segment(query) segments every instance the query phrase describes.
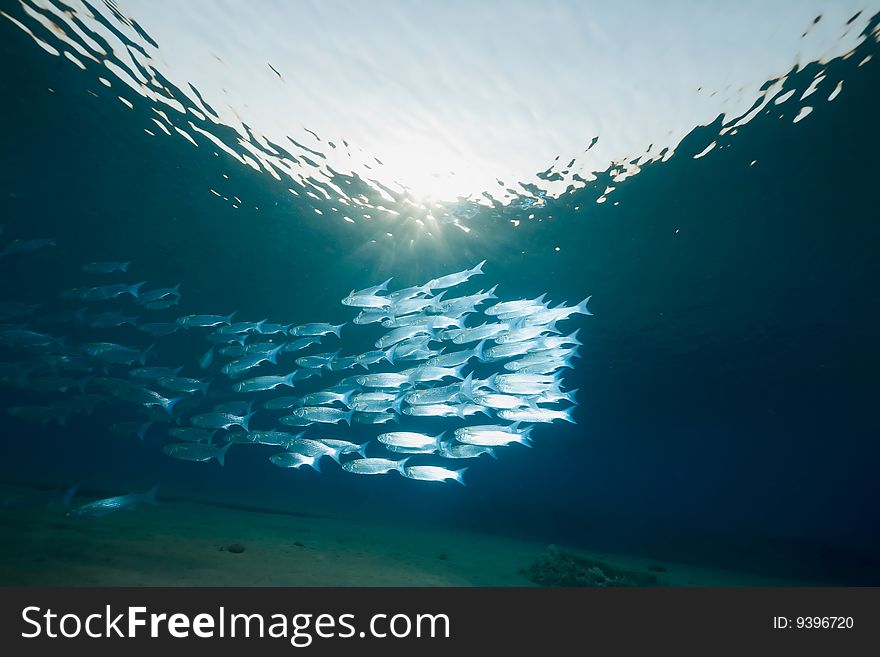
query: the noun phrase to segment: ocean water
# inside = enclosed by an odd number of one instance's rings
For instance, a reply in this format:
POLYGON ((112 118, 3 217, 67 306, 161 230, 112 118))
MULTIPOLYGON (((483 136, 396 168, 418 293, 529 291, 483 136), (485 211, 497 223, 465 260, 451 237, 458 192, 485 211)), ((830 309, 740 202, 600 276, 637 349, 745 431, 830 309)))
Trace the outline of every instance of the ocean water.
MULTIPOLYGON (((311 60, 271 60, 271 16, 257 14, 242 26, 229 5, 157 19, 142 5, 9 1, 0 15, 4 132, 0 154, 1 248, 23 239, 52 238, 55 245, 0 257, 2 405, 58 407, 81 392, 54 390, 49 375, 75 379, 100 399, 93 410, 42 423, 3 413, 3 583, 163 584, 238 541, 254 559, 298 559, 290 545, 311 549, 297 577, 268 580, 256 562, 236 562, 234 583, 533 584, 526 571, 548 544, 639 568, 653 563, 661 584, 720 583, 876 584, 880 581, 877 465, 878 275, 877 7, 795 25, 798 35, 835 21, 819 50, 781 70, 764 70, 739 46, 762 80, 735 92, 700 123, 656 132, 670 142, 630 147, 654 132, 619 138, 620 119, 602 121, 602 106, 584 105, 597 130, 566 144, 577 107, 544 117, 545 94, 526 123, 532 91, 505 68, 486 81, 479 107, 499 102, 497 124, 470 113, 460 123, 494 145, 517 127, 562 156, 558 160, 511 132, 516 155, 486 147, 479 159, 469 157, 470 134, 447 134, 460 107, 443 103, 443 94, 471 96, 430 48, 400 67, 435 83, 430 92, 370 77, 385 50, 369 38, 332 40, 311 60), (350 324, 357 310, 339 303, 350 292, 392 279, 390 291, 472 267, 484 259, 483 273, 445 295, 471 294, 497 284, 498 301, 537 298, 574 305, 589 295, 591 316, 574 315, 559 326, 583 342, 562 387, 577 391, 574 420, 535 424, 532 448, 516 444, 466 463, 465 485, 410 480, 397 474, 357 477, 323 458, 321 470, 277 468, 267 460, 277 447, 233 445, 223 465, 174 459, 162 452, 168 429, 225 400, 255 398, 255 427, 288 429, 258 404, 271 397, 316 391, 359 369, 333 373, 260 395, 237 395, 220 369, 228 357, 200 369, 209 329, 187 329, 156 339, 132 327, 90 327, 97 313, 119 310, 142 325, 199 313, 236 314, 236 320, 345 323, 341 334, 304 353, 368 351, 382 329, 350 324), (146 421, 146 409, 95 387, 94 377, 127 377, 127 366, 31 369, 47 350, 22 347, 12 336, 22 328, 65 338, 51 353, 73 355, 86 342, 114 342, 142 349, 157 344, 146 365, 184 367, 180 375, 212 380, 208 401, 181 402, 169 419, 159 416, 142 439, 109 431, 114 422, 146 421), (159 487, 159 504, 98 518, 66 518, 63 507, 18 503, 34 491, 61 491, 79 484, 74 504, 159 487), (99 302, 61 298, 68 289, 144 281, 144 289, 180 285, 180 304, 151 312, 124 298, 99 302), (443 178, 429 167, 437 133, 448 148, 435 158, 442 167, 477 161, 479 173, 443 178), (131 260, 128 272, 88 274, 82 264, 131 260), (310 130, 325 109, 339 136, 310 130), (383 118, 381 96, 392 93, 401 114, 383 118), (325 88, 306 86, 323 60, 325 88), (346 94, 351 69, 368 79, 346 94), (704 574, 672 577, 692 566, 704 574), (386 168, 381 136, 390 140, 386 168), (499 571, 484 570, 496 554, 499 571)), ((628 87, 621 67, 621 104, 660 121, 691 116, 688 100, 711 112, 717 107, 692 95, 644 96, 628 87)), ((383 454, 375 436, 398 425, 308 426, 308 435, 366 442, 370 457, 383 454)), ((303 3, 305 17, 290 34, 349 34, 347 20, 303 3)), ((436 433, 499 419, 405 418, 399 428, 436 433)), ((376 7, 376 23, 409 30, 401 8, 385 2, 376 7)), ((188 582, 210 583, 231 567, 213 560, 188 582)), ((297 367, 290 353, 253 374, 285 374, 297 367)), ((598 66, 611 77, 625 53, 598 66)), ((602 41, 602 17, 595 32, 574 37, 602 41)), ((502 364, 469 365, 486 376, 502 364)))

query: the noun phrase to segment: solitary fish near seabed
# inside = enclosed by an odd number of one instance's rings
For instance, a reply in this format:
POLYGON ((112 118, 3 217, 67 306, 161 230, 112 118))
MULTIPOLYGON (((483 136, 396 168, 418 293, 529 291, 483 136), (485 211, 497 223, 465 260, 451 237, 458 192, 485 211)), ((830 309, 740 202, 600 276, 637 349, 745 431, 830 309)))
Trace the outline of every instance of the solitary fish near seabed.
POLYGON ((76 507, 67 513, 67 517, 100 517, 122 509, 131 509, 142 503, 146 503, 154 505, 157 503, 156 496, 159 486, 157 485, 147 492, 142 494, 135 493, 107 498, 96 501, 76 507))

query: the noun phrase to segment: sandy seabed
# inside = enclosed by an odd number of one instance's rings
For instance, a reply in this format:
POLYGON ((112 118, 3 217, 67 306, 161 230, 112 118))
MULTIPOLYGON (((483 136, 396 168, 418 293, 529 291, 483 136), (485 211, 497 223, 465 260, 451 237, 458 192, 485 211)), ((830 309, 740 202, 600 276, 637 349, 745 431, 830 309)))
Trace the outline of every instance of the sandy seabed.
MULTIPOLYGON (((408 526, 335 515, 322 516, 248 510, 190 501, 162 501, 156 506, 143 506, 97 518, 67 518, 62 507, 0 508, 0 585, 9 586, 534 586, 526 570, 547 551, 547 544, 473 532, 408 526)), ((791 583, 758 576, 612 554, 572 550, 576 554, 619 568, 656 577, 660 586, 713 586, 782 585, 791 583)))

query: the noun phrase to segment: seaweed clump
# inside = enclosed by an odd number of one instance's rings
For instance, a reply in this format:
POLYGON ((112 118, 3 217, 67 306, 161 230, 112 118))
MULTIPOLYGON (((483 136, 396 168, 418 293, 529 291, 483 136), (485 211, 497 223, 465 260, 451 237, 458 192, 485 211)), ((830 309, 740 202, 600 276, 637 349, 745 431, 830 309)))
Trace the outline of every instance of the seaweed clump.
POLYGON ((657 578, 652 574, 633 571, 611 566, 603 562, 560 550, 554 545, 550 545, 545 553, 524 572, 531 581, 542 586, 559 587, 636 587, 653 586, 658 584, 657 578))

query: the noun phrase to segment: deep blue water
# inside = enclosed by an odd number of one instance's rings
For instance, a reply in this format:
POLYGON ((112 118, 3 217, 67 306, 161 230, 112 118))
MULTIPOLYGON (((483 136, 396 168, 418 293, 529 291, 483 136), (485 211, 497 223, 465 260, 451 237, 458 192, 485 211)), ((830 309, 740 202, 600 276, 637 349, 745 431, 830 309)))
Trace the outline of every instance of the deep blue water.
MULTIPOLYGON (((580 390, 576 424, 538 427, 534 449, 509 448, 498 462, 482 459, 472 466, 466 487, 422 484, 397 477, 354 477, 328 465, 321 474, 272 468, 261 450, 232 451, 225 466, 179 462, 162 455, 159 430, 142 442, 121 440, 106 430, 111 422, 132 418, 126 406, 98 407, 93 417, 73 416, 65 429, 3 417, 2 479, 125 492, 162 484, 164 493, 375 516, 400 522, 469 527, 511 535, 766 572, 784 572, 826 582, 880 582, 878 444, 878 243, 876 180, 880 139, 875 120, 880 91, 876 61, 857 67, 878 45, 869 38, 852 58, 831 62, 828 76, 846 80, 845 91, 833 103, 817 102, 810 118, 797 124, 779 118, 780 108, 760 114, 708 158, 693 159, 720 126, 697 127, 667 162, 652 163, 613 192, 618 205, 594 203, 605 180, 534 210, 553 218, 524 225, 516 232, 494 230, 504 212, 484 211, 473 218, 471 234, 449 230, 444 247, 365 249, 377 229, 361 224, 336 232, 270 177, 181 140, 157 140, 140 130, 151 110, 136 104, 133 110, 90 94, 87 75, 62 60, 48 56, 16 27, 0 20, 3 135, 0 162, 3 239, 54 236, 58 247, 0 260, 0 299, 58 303, 58 292, 91 280, 78 266, 93 260, 135 260, 130 279, 183 287, 182 304, 168 315, 213 311, 289 323, 350 320, 352 313, 338 302, 349 290, 393 277, 398 287, 487 261, 485 279, 504 288, 505 298, 549 296, 574 303, 590 293, 593 317, 575 317, 568 326, 581 329, 582 356, 566 383, 580 390), (223 173, 230 173, 230 191, 248 201, 238 210, 204 192, 223 173)), ((205 343, 182 338, 161 353, 161 362, 186 364, 191 373, 205 343)), ((3 405, 32 403, 46 397, 4 386, 3 405)), ((807 89, 817 64, 789 76, 790 88, 807 89)), ((357 425, 345 437, 369 439, 377 428, 357 425)), ((123 340, 132 332, 102 333, 123 340)))

